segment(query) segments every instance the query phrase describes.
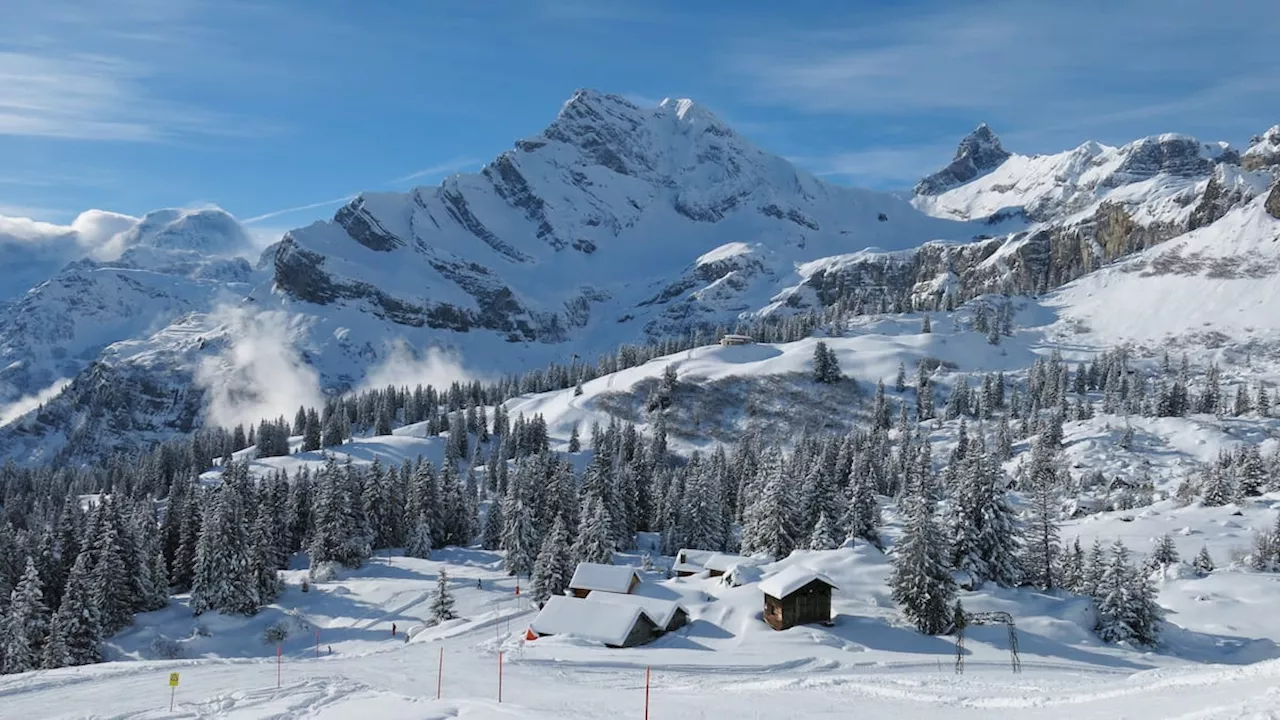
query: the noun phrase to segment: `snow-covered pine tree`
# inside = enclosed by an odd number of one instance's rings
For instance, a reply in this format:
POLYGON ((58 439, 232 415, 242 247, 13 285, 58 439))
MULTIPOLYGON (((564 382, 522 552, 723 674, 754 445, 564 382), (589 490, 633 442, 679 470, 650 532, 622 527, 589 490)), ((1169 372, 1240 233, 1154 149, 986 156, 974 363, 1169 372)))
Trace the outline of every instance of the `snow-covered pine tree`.
POLYGON ((1059 455, 1038 443, 1033 450, 1027 481, 1028 515, 1025 534, 1026 543, 1022 565, 1026 582, 1045 590, 1063 585, 1061 579, 1056 577, 1061 549, 1059 538, 1058 517, 1059 488, 1061 483, 1058 471, 1059 455))
POLYGON ((934 502, 927 498, 915 497, 905 500, 907 517, 903 535, 899 543, 894 547, 890 583, 893 599, 902 609, 903 614, 922 633, 933 635, 945 632, 950 625, 955 586, 950 571, 944 564, 946 548, 942 533, 934 518, 934 502))
POLYGON ((746 510, 742 534, 742 551, 747 554, 766 553, 780 560, 790 555, 797 545, 795 525, 790 514, 794 505, 789 490, 785 465, 780 451, 774 448, 762 454, 759 470, 759 491, 746 510))
POLYGON ((303 437, 302 451, 306 452, 311 452, 319 450, 322 445, 322 428, 319 416, 314 408, 309 408, 306 413, 305 422, 301 433, 303 437))
POLYGON ((488 550, 497 550, 501 548, 504 522, 503 520, 502 497, 495 497, 490 503, 486 514, 481 543, 482 548, 488 550))
POLYGON ((1170 534, 1166 533, 1153 543, 1153 547, 1151 555, 1151 562, 1158 567, 1164 567, 1176 564, 1181 560, 1175 544, 1170 534))
POLYGON ((899 393, 905 392, 906 386, 906 375, 905 366, 901 361, 898 365, 897 372, 895 378, 895 391, 899 393))
POLYGON ((1072 592, 1081 593, 1084 585, 1085 567, 1087 560, 1078 536, 1077 536, 1070 547, 1061 554, 1061 560, 1058 571, 1059 582, 1062 587, 1072 592))
POLYGON ((888 429, 892 426, 892 418, 890 409, 885 394, 885 388, 883 380, 879 380, 876 387, 871 410, 871 421, 873 430, 888 429))
POLYGON ((1003 586, 1017 585, 1019 578, 1018 558, 1021 543, 1013 511, 1008 502, 1001 469, 990 458, 980 443, 971 443, 962 461, 957 477, 957 491, 951 502, 949 528, 952 539, 952 564, 955 569, 969 573, 978 582, 993 581, 1003 586))
POLYGON ((611 531, 612 519, 603 501, 598 496, 588 495, 581 513, 581 520, 576 544, 574 548, 574 554, 579 562, 585 562, 605 564, 612 564, 615 547, 611 531))
POLYGON ((860 539, 866 541, 879 548, 883 547, 880 532, 882 517, 872 478, 868 474, 861 472, 855 467, 849 475, 848 500, 842 524, 847 539, 860 539))
POLYGON ((44 667, 51 668, 92 664, 102 661, 100 646, 102 635, 98 611, 93 602, 92 579, 89 550, 78 553, 70 572, 59 609, 52 619, 49 641, 44 654, 44 667))
POLYGON ((837 382, 843 377, 834 353, 824 341, 818 341, 815 345, 813 360, 814 378, 816 382, 828 384, 837 382))
POLYGON ((1228 472, 1210 463, 1203 468, 1200 477, 1201 496, 1205 505, 1213 507, 1227 505, 1235 500, 1236 492, 1232 478, 1228 472))
POLYGON ((930 315, 926 313, 923 316, 921 330, 922 334, 930 334, 932 331, 932 325, 930 315))
POLYGON ((42 667, 42 650, 48 635, 48 611, 43 600, 43 592, 41 580, 33 559, 28 555, 25 570, 10 599, 4 637, 4 673, 26 672, 42 667))
POLYGON ((455 601, 448 585, 449 581, 447 571, 441 567, 438 575, 436 588, 429 608, 431 625, 438 625, 446 621, 454 619, 458 616, 453 610, 455 601))
POLYGON ((568 587, 574 569, 568 532, 562 519, 557 517, 543 542, 533 569, 532 578, 532 600, 540 606, 550 597, 563 594, 568 587))
POLYGON ((580 452, 581 448, 581 443, 579 433, 578 423, 576 421, 572 427, 570 437, 568 443, 568 452, 574 454, 580 452))
POLYGON ((841 535, 825 510, 820 512, 817 522, 810 536, 808 546, 812 550, 833 550, 841 545, 841 535))
POLYGON ((191 607, 196 614, 211 611, 252 615, 258 608, 257 579, 251 572, 248 549, 243 525, 244 517, 238 492, 225 484, 217 489, 205 513, 196 554, 194 579, 191 594, 191 607))
POLYGON ((1107 555, 1100 539, 1095 538, 1090 550, 1088 558, 1084 566, 1081 586, 1076 592, 1094 597, 1098 597, 1103 575, 1107 567, 1107 555))
POLYGON ((98 611, 103 634, 110 635, 132 623, 132 605, 129 596, 129 586, 120 580, 128 576, 129 570, 122 553, 116 524, 109 519, 107 503, 103 503, 94 511, 98 518, 97 529, 98 534, 93 546, 92 600, 98 611))
POLYGON ((1206 575, 1213 572, 1216 568, 1215 564, 1206 546, 1203 546, 1193 562, 1193 566, 1198 573, 1202 575, 1206 575))
POLYGON ((420 514, 417 521, 411 528, 405 552, 408 557, 429 559, 433 548, 433 532, 426 514, 420 514))
MULTIPOLYGON (((533 521, 532 512, 523 499, 509 494, 508 498, 512 503, 508 511, 504 501, 504 513, 505 527, 502 540, 502 547, 506 552, 504 565, 508 573, 517 576, 527 576, 532 572, 539 546, 537 534, 533 521)), ((514 487, 518 484, 513 482, 511 486, 514 487)))

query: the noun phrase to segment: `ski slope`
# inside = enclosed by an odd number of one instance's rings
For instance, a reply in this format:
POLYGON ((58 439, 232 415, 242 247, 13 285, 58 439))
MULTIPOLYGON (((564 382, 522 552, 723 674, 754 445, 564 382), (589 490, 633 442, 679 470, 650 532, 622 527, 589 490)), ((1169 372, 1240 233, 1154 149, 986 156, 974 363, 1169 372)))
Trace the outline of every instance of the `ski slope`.
POLYGON ((1235 663, 1228 654, 1196 660, 1103 645, 1082 627, 1078 601, 1022 591, 978 591, 963 598, 974 609, 1013 609, 1018 619, 1024 671, 1011 674, 1003 628, 974 628, 969 635, 964 675, 955 674, 952 640, 921 636, 897 622, 882 585, 886 565, 876 549, 860 546, 819 553, 802 552, 765 569, 766 575, 796 564, 818 569, 842 585, 833 602, 835 624, 774 632, 760 620, 761 596, 756 583, 730 589, 707 577, 666 580, 650 573, 637 592, 676 599, 691 610, 692 624, 639 649, 612 650, 564 635, 525 641, 523 633, 534 613, 500 569, 497 555, 474 550, 445 550, 433 561, 381 556, 348 576, 301 591, 302 570, 286 572, 288 588, 276 605, 254 618, 193 617, 182 603, 139 617, 137 624, 111 642, 115 663, 0 677, 0 714, 7 718, 369 718, 608 718, 643 717, 645 667, 652 670, 651 718, 847 716, 935 718, 1228 718, 1261 717, 1275 704, 1280 660, 1248 665, 1200 664, 1208 660, 1235 663), (423 630, 436 574, 444 567, 451 576, 461 619, 423 630), (151 636, 184 631, 196 638, 177 660, 146 659, 151 636), (291 611, 308 623, 284 641, 281 665, 260 630, 291 611), (181 673, 173 713, 168 712, 170 672, 181 673), (503 652, 503 699, 498 703, 498 651, 503 652), (321 633, 318 658, 313 627, 321 633))

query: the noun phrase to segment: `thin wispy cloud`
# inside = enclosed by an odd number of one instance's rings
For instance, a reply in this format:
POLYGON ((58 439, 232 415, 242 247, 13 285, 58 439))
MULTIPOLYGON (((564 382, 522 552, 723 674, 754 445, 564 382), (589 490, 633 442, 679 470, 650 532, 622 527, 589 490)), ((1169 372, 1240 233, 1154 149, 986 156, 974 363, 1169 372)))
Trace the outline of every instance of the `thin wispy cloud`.
MULTIPOLYGON (((195 135, 241 137, 263 131, 247 118, 210 110, 190 100, 180 101, 165 95, 159 88, 172 85, 185 62, 196 59, 183 57, 192 48, 172 44, 177 36, 194 45, 198 33, 192 31, 187 11, 198 4, 182 0, 162 4, 140 0, 109 4, 79 3, 74 8, 35 3, 14 9, 0 29, 0 109, 0 135, 85 141, 162 142, 195 135), (161 43, 167 50, 163 53, 148 52, 161 43)), ((205 64, 214 62, 209 53, 197 53, 205 64)))
POLYGON ((242 225, 251 225, 266 220, 286 215, 344 203, 354 198, 357 194, 351 194, 340 197, 272 211, 240 220, 242 225))
POLYGON ((728 56, 728 68, 744 80, 743 88, 758 104, 781 105, 808 113, 839 114, 880 119, 913 118, 934 112, 971 122, 986 119, 1001 127, 1062 126, 1057 136, 1102 131, 1133 134, 1170 129, 1161 123, 1211 124, 1237 134, 1275 121, 1266 117, 1275 105, 1256 85, 1280 75, 1280 58, 1273 49, 1280 38, 1280 24, 1265 21, 1224 23, 1223 18, 1265 18, 1274 12, 1270 3, 1259 0, 1225 0, 1210 6, 1187 0, 1136 0, 1102 3, 1087 0, 1079 3, 951 3, 869 22, 822 30, 772 32, 754 37, 728 56), (1201 101, 1208 97, 1235 104, 1230 118, 1223 117, 1220 106, 1201 101), (1221 56, 1224 45, 1234 48, 1230 57, 1221 56))
MULTIPOLYGON (((386 182, 385 186, 399 186, 417 180, 442 177, 456 171, 477 165, 481 161, 470 158, 459 158, 436 164, 393 179, 386 182)), ((357 196, 357 191, 343 196, 294 206, 271 211, 240 220, 243 225, 253 225, 265 220, 349 202, 357 196)))
POLYGON ((474 158, 457 158, 421 169, 388 181, 387 185, 399 185, 417 180, 437 178, 478 165, 481 161, 474 158))

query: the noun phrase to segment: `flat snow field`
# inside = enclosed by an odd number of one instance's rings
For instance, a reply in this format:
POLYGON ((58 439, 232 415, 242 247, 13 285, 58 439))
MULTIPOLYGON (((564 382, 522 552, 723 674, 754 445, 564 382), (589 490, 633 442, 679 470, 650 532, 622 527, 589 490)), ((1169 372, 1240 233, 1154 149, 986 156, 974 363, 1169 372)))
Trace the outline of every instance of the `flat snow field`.
POLYGON ((970 629, 964 674, 956 674, 954 640, 921 636, 899 622, 882 586, 887 565, 873 548, 859 546, 826 552, 802 552, 764 569, 766 575, 794 564, 816 569, 840 584, 833 603, 836 623, 774 632, 759 619, 762 602, 757 583, 731 589, 710 578, 664 579, 649 573, 637 592, 678 601, 691 611, 691 625, 638 649, 610 649, 566 636, 524 639, 534 612, 492 552, 446 549, 431 561, 383 555, 359 570, 301 592, 302 569, 286 572, 289 585, 279 602, 250 619, 215 615, 193 618, 182 597, 167 609, 139 616, 136 625, 112 640, 108 664, 0 677, 0 718, 352 718, 378 720, 441 718, 644 718, 646 669, 651 668, 649 718, 1274 718, 1280 711, 1280 660, 1237 665, 1248 660, 1225 637, 1174 626, 1169 649, 1152 652, 1100 644, 1088 631, 1080 603, 1068 597, 1004 589, 967 593, 964 602, 974 609, 1012 608, 1018 617, 1023 672, 1013 674, 1003 628, 970 629), (439 569, 448 570, 461 618, 432 629, 423 626, 439 569), (290 628, 277 666, 275 646, 264 641, 265 628, 280 621, 290 628), (154 660, 154 638, 163 636, 180 646, 183 660, 154 660), (171 713, 169 676, 180 673, 171 713), (498 698, 499 651, 503 667, 501 703, 498 698))

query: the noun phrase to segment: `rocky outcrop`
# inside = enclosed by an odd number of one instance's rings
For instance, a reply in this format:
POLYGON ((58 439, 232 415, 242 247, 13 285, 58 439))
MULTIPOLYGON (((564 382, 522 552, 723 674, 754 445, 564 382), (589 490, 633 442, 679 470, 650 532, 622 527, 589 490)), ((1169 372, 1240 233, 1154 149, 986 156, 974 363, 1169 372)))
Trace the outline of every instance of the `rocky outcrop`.
POLYGON ((1265 209, 1273 218, 1280 219, 1280 182, 1277 182, 1271 189, 1265 202, 1265 209))
POLYGON ((984 122, 961 141, 952 161, 944 168, 920 181, 915 187, 914 192, 921 195, 935 195, 972 180, 998 167, 1012 155, 1004 150, 998 138, 984 122))
POLYGON ((1240 164, 1245 170, 1255 170, 1280 167, 1280 124, 1272 127, 1260 136, 1256 136, 1252 139, 1250 147, 1242 154, 1240 164))

